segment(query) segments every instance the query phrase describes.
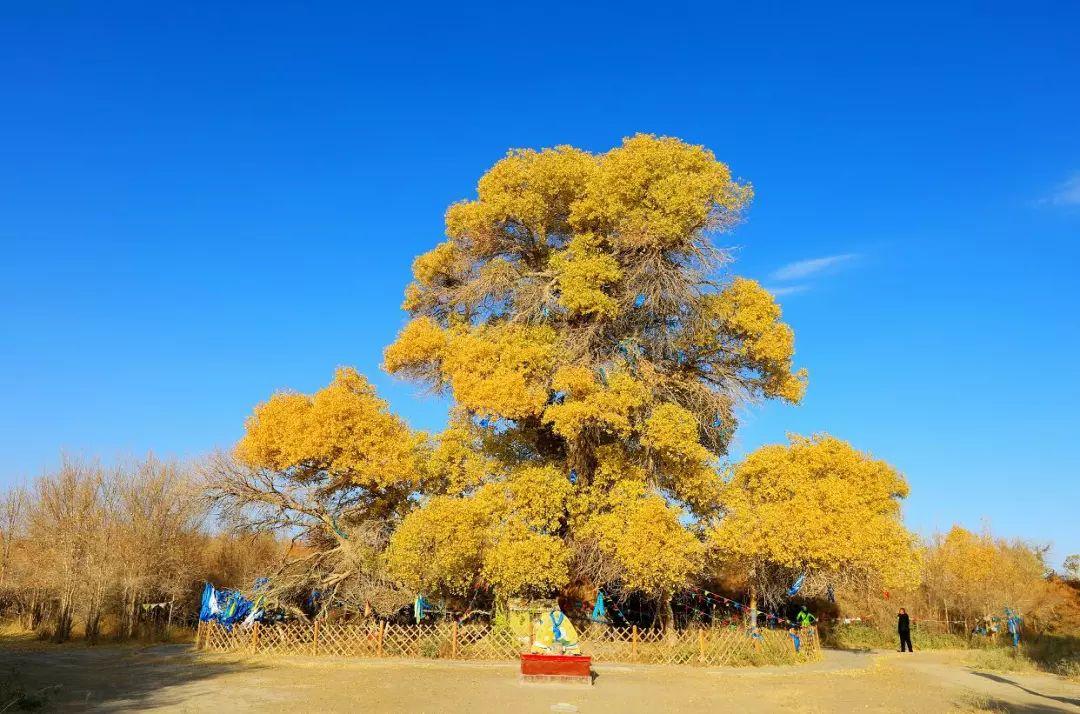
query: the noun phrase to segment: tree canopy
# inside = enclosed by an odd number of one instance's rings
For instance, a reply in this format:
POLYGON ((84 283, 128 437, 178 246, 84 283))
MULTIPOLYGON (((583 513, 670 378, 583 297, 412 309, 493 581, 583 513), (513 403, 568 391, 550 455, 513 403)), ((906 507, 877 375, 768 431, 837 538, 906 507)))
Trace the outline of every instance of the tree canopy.
POLYGON ((900 502, 908 493, 908 484, 892 466, 853 448, 849 443, 825 434, 810 438, 791 436, 789 445, 768 445, 755 451, 736 467, 721 496, 727 513, 710 532, 710 543, 723 562, 745 569, 752 584, 769 600, 775 600, 800 573, 808 576, 805 594, 854 578, 874 578, 889 588, 917 583, 918 571, 914 553, 915 539, 902 524, 900 502))
POLYGON ((925 582, 929 596, 957 615, 975 617, 997 611, 1001 605, 1029 613, 1041 609, 1039 605, 1048 598, 1047 566, 1044 560, 1045 548, 1036 548, 1022 542, 994 538, 988 533, 975 533, 955 525, 947 533, 936 537, 927 550, 925 582))
POLYGON ((312 592, 323 593, 322 605, 341 602, 359 611, 371 606, 386 615, 394 612, 413 597, 386 574, 383 555, 391 532, 424 488, 431 455, 427 435, 414 431, 388 408, 367 379, 351 368, 340 368, 328 386, 311 395, 282 391, 255 409, 232 455, 217 455, 207 466, 209 494, 224 519, 238 527, 289 534, 304 550, 292 549, 272 577, 274 598, 298 614, 295 603, 307 600, 312 592))
POLYGON ((479 180, 476 199, 455 204, 446 212, 446 240, 416 259, 403 306, 412 317, 385 353, 385 369, 452 398, 456 408, 450 428, 436 439, 428 500, 407 517, 390 545, 390 564, 399 577, 450 588, 473 585, 443 571, 456 562, 505 595, 557 589, 571 582, 613 578, 649 594, 666 594, 698 567, 704 549, 688 523, 720 512, 722 484, 718 469, 736 427, 736 408, 750 400, 774 398, 797 404, 805 389, 806 373, 793 367, 794 339, 773 296, 756 282, 725 273, 729 255, 713 243, 715 236, 737 224, 753 192, 708 150, 675 139, 639 135, 600 155, 569 147, 512 151, 479 180), (483 525, 478 563, 434 546, 457 528, 472 528, 483 525))

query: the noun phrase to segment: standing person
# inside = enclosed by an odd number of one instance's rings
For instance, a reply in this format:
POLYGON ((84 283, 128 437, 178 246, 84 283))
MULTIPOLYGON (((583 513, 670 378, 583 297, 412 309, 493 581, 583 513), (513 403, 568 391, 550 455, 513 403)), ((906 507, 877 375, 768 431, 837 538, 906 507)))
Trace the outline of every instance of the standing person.
POLYGON ((796 618, 800 632, 810 641, 814 636, 814 631, 812 628, 813 623, 817 621, 817 618, 807 610, 805 604, 801 609, 796 618))
POLYGON ((898 633, 900 641, 901 651, 913 652, 913 648, 911 640, 910 627, 910 619, 904 608, 900 608, 898 615, 898 633))

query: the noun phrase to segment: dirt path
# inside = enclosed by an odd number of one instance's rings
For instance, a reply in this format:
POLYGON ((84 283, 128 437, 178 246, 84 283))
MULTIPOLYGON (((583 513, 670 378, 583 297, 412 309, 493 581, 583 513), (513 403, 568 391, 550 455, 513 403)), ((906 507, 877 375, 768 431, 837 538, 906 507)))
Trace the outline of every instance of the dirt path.
POLYGON ((961 653, 947 652, 943 653, 920 653, 919 657, 897 653, 892 653, 882 656, 890 663, 912 673, 914 678, 929 678, 947 685, 970 690, 992 702, 997 702, 1009 707, 1009 711, 1080 711, 1080 685, 1058 677, 1034 673, 996 673, 962 665, 961 653))
POLYGON ((111 712, 129 711, 222 712, 272 711, 305 712, 595 712, 742 711, 825 712, 859 710, 875 712, 1007 711, 1024 712, 1080 712, 1080 685, 1047 675, 992 674, 964 667, 961 653, 875 653, 827 652, 824 661, 807 666, 730 669, 597 665, 595 686, 519 684, 513 663, 367 661, 321 658, 246 659, 216 655, 197 655, 183 645, 144 648, 120 647, 41 649, 0 649, 0 674, 17 668, 27 690, 58 685, 47 710, 111 712))

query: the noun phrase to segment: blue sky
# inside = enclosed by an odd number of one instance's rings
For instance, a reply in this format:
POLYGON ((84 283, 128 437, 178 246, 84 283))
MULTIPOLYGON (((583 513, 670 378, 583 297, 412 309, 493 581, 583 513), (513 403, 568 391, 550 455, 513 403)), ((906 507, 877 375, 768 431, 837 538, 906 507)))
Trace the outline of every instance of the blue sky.
POLYGON ((110 459, 147 450, 188 457, 234 442, 251 407, 280 387, 316 390, 339 364, 356 365, 415 427, 439 428, 445 408, 379 372, 380 353, 404 321, 399 305, 412 257, 440 240, 445 206, 473 194, 476 179, 510 147, 577 146, 601 152, 636 132, 666 133, 709 146, 758 192, 747 223, 722 241, 736 249, 735 270, 776 289, 798 337, 798 363, 811 371, 810 389, 803 406, 752 408, 738 436, 739 453, 793 432, 829 431, 901 467, 912 484, 907 520, 922 533, 961 524, 1055 544, 1055 559, 1080 550, 1080 482, 1074 406, 1080 399, 1077 267, 1080 256, 1080 54, 1076 42, 1080 4, 1064 1, 1017 3, 681 4, 505 7, 283 3, 6 3, 0 19, 0 485, 28 479, 57 462, 60 450, 110 459))

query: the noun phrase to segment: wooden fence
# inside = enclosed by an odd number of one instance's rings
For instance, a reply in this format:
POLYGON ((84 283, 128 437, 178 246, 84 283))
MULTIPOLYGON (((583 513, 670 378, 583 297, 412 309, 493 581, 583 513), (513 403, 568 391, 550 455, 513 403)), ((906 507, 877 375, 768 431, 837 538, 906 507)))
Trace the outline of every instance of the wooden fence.
MULTIPOLYGON (((344 657, 485 660, 516 660, 520 652, 529 650, 529 637, 520 637, 505 629, 477 624, 438 623, 406 626, 386 623, 346 624, 315 622, 225 628, 216 623, 200 623, 196 636, 196 648, 210 651, 252 654, 319 655, 344 657)), ((800 663, 817 659, 820 653, 819 640, 815 628, 804 629, 801 634, 801 650, 796 653, 792 638, 786 630, 761 630, 758 637, 751 637, 744 628, 718 627, 664 632, 656 629, 620 628, 592 624, 580 633, 582 651, 598 662, 732 666, 800 663)))

